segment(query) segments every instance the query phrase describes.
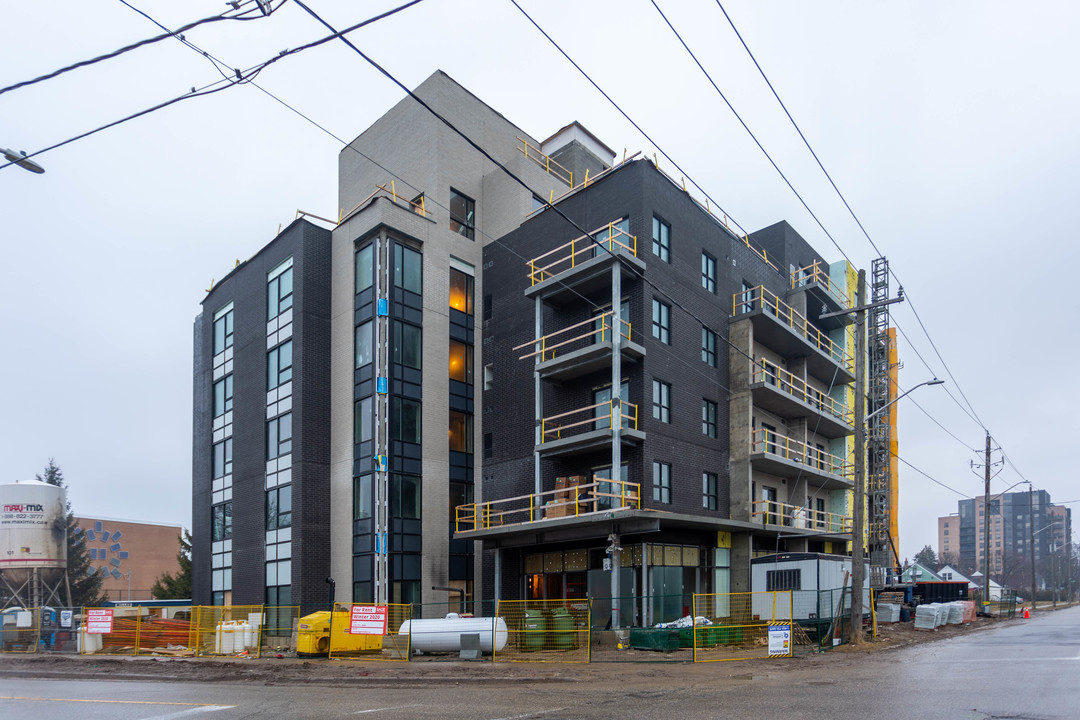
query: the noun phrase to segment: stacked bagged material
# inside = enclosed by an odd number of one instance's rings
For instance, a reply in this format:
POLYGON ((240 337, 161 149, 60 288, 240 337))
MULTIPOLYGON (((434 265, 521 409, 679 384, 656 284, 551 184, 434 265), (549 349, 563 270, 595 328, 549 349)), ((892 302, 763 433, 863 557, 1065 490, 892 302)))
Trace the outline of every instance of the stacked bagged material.
POLYGON ((966 624, 974 621, 976 616, 976 609, 974 601, 959 601, 963 608, 963 618, 962 622, 966 624))
POLYGON ((935 603, 921 604, 916 608, 915 625, 915 629, 934 629, 939 625, 939 621, 941 614, 939 604, 935 603))
POLYGON ((900 605, 893 603, 878 603, 877 610, 878 621, 884 623, 894 623, 899 622, 900 616, 900 605))
POLYGON ((948 613, 947 624, 961 624, 963 621, 964 610, 962 602, 958 601, 948 603, 948 613))

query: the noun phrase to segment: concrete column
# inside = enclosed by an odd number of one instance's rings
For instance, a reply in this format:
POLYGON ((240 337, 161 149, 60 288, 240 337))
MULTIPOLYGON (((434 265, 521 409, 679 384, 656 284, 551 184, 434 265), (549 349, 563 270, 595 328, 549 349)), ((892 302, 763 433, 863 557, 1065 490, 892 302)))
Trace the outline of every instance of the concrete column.
POLYGON ((750 459, 750 438, 753 403, 749 386, 752 375, 752 363, 747 357, 752 351, 752 326, 750 320, 746 319, 732 324, 729 328, 729 368, 731 393, 729 403, 729 468, 730 480, 729 495, 731 519, 747 521, 751 520, 751 490, 752 476, 750 459))

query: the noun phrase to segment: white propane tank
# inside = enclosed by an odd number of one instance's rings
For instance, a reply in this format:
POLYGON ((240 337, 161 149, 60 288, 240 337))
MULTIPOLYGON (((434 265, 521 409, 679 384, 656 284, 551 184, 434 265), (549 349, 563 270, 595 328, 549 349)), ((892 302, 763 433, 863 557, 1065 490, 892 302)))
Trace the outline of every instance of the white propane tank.
POLYGON ((460 652, 460 638, 462 634, 478 634, 480 638, 480 648, 482 652, 501 651, 506 645, 508 634, 506 623, 501 617, 493 618, 489 617, 465 618, 459 617, 454 613, 450 613, 446 618, 407 620, 402 623, 398 629, 399 635, 410 635, 410 648, 419 652, 460 652))
POLYGON ((214 643, 214 654, 222 654, 222 623, 219 622, 216 626, 215 630, 214 643))
POLYGON ((234 653, 234 626, 232 622, 223 622, 221 625, 221 642, 220 653, 226 655, 234 653))
POLYGON ((255 648, 257 644, 257 626, 250 623, 246 623, 243 625, 244 629, 244 648, 246 649, 255 648))

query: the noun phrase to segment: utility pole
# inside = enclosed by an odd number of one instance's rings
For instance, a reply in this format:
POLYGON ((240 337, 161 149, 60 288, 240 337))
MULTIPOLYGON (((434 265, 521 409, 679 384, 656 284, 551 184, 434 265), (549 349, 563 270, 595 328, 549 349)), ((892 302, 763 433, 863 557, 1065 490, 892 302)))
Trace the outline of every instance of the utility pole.
POLYGON ((991 437, 988 431, 986 435, 984 472, 985 482, 984 519, 984 586, 982 602, 984 612, 989 612, 990 594, 990 516, 991 512, 990 501, 991 461, 991 437))
POLYGON ((866 298, 865 270, 858 271, 856 326, 855 331, 856 336, 855 426, 855 446, 854 451, 855 479, 852 537, 852 588, 851 611, 851 644, 858 645, 862 644, 862 592, 864 581, 864 549, 863 520, 865 512, 865 423, 866 342, 865 331, 866 310, 863 306, 866 298))
POLYGON ((1032 610, 1037 609, 1037 604, 1036 593, 1037 589, 1035 573, 1035 548, 1034 543, 1035 523, 1033 509, 1033 486, 1029 481, 1029 550, 1031 577, 1031 592, 1032 610))

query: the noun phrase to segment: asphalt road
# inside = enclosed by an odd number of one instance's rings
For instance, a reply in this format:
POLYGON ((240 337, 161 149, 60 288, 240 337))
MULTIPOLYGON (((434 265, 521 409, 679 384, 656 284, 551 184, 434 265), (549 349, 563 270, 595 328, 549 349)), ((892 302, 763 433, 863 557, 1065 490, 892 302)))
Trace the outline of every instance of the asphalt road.
POLYGON ((676 664, 583 666, 558 678, 455 677, 451 665, 440 678, 410 678, 366 684, 361 679, 340 687, 300 684, 52 679, 0 677, 0 718, 146 720, 201 717, 211 720, 255 717, 306 718, 370 717, 384 720, 480 718, 486 720, 558 720, 562 718, 656 718, 667 720, 718 718, 861 720, 870 717, 922 720, 1050 720, 1080 717, 1080 607, 1075 607, 932 643, 875 653, 831 653, 803 659, 691 665, 676 664))

